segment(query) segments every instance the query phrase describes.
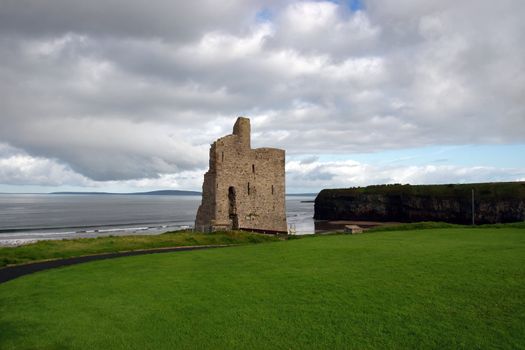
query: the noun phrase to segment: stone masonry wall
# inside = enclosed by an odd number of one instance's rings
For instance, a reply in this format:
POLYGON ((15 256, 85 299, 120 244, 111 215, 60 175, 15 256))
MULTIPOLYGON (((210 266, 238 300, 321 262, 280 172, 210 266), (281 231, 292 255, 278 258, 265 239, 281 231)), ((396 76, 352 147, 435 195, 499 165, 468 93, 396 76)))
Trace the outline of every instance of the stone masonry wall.
POLYGON ((209 169, 204 177, 202 202, 198 210, 195 224, 195 228, 201 231, 239 229, 250 229, 271 232, 287 232, 287 228, 285 208, 285 154, 284 150, 272 148, 265 148, 251 149, 250 140, 250 119, 241 117, 237 119, 233 129, 233 134, 220 138, 211 145, 209 169))

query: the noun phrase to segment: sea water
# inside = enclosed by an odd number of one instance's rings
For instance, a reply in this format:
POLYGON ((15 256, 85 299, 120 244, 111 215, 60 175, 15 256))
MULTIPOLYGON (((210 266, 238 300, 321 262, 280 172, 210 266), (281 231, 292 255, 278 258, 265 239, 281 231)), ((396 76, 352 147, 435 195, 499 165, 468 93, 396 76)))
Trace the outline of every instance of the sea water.
MULTIPOLYGON (((201 200, 200 196, 125 195, 114 195, 88 194, 80 195, 36 194, 0 194, 0 241, 6 244, 42 239, 77 237, 93 237, 107 235, 138 234, 157 234, 163 232, 189 228, 193 226, 196 212, 201 200)), ((288 224, 292 226, 297 234, 314 233, 313 210, 313 197, 290 196, 286 198, 287 218, 288 224)))

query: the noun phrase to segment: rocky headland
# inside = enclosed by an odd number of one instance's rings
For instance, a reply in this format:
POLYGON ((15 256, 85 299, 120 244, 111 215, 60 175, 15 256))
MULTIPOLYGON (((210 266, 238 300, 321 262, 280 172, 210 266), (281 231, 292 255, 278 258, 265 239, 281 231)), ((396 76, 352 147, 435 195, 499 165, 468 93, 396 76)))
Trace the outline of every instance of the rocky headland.
POLYGON ((474 209, 474 220, 476 224, 486 224, 516 222, 525 220, 525 182, 507 182, 499 183, 456 184, 442 185, 381 185, 343 189, 326 189, 321 191, 316 198, 314 220, 353 220, 376 221, 415 222, 426 221, 439 221, 458 224, 471 224, 474 209), (474 193, 474 201, 472 201, 472 189, 474 193))

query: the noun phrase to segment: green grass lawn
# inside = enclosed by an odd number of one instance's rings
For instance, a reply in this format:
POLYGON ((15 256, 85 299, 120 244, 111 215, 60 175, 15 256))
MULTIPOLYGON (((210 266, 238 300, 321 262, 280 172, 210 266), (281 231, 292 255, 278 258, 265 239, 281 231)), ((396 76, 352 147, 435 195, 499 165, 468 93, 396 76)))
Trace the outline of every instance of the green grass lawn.
POLYGON ((334 235, 212 250, 145 255, 93 262, 29 275, 0 285, 0 349, 302 349, 433 348, 437 349, 474 348, 525 348, 525 230, 516 228, 480 229, 445 228, 424 230, 378 232, 360 235, 334 235))

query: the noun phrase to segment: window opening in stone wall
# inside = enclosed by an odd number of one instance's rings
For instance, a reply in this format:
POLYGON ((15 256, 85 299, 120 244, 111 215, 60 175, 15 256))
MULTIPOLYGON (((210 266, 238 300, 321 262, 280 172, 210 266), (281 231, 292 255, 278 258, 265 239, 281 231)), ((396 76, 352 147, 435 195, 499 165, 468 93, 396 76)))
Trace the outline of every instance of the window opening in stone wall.
POLYGON ((250 184, 248 181, 247 190, 248 195, 250 195, 250 184))
POLYGON ((224 161, 224 152, 222 152, 221 155, 221 161, 224 161))
POLYGON ((271 193, 273 196, 274 192, 274 185, 271 185, 271 193))
POLYGON ((237 211, 236 198, 236 192, 234 187, 230 186, 228 190, 229 213, 229 217, 232 229, 236 230, 239 228, 237 211))
POLYGON ((256 165, 252 164, 252 173, 255 173, 255 166, 256 165))

